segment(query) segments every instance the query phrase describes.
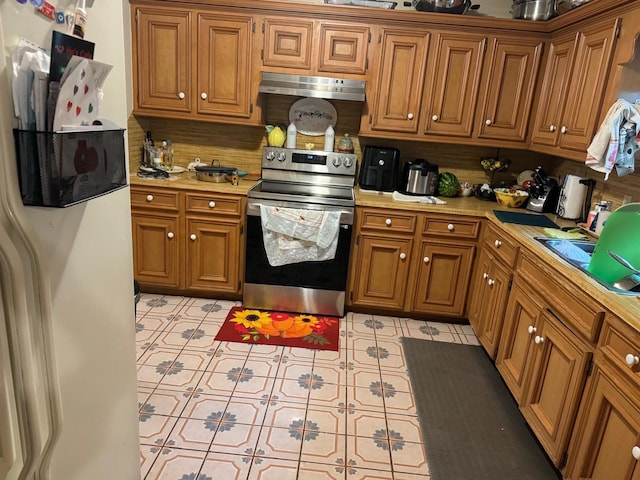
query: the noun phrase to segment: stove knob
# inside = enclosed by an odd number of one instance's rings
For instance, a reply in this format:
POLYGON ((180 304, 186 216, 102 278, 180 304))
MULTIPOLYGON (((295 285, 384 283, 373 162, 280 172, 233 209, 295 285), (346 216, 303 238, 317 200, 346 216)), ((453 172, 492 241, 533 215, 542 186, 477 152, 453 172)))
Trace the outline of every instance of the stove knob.
POLYGON ((280 151, 279 153, 278 151, 277 160, 280 162, 284 162, 286 159, 286 154, 284 151, 280 151))
POLYGON ((267 151, 265 156, 266 160, 271 162, 272 161, 274 160, 276 155, 274 151, 267 151))
POLYGON ((344 166, 347 168, 351 168, 353 165, 353 160, 350 156, 346 156, 344 160, 344 166))
POLYGON ((341 157, 337 156, 335 156, 332 161, 332 163, 334 167, 338 167, 342 164, 342 160, 341 157))

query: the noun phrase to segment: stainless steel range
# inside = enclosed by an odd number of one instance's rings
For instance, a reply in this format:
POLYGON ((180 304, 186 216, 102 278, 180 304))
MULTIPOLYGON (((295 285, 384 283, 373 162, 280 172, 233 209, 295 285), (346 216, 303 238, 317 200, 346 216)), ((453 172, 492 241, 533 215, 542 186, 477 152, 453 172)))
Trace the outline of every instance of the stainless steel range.
POLYGON ((357 157, 353 154, 265 147, 262 162, 262 179, 248 192, 245 279, 243 303, 246 308, 277 310, 323 315, 344 316, 344 305, 355 202, 353 189, 355 180, 357 157), (334 212, 333 217, 339 216, 339 227, 334 257, 326 260, 304 261, 274 266, 270 263, 265 247, 262 218, 269 207, 299 211, 334 212))

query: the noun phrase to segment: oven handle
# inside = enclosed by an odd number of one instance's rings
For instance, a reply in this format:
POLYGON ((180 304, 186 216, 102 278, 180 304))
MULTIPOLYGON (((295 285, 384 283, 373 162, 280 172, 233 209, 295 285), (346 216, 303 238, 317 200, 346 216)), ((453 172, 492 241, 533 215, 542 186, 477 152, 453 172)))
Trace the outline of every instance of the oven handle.
MULTIPOLYGON (((340 225, 352 225, 354 215, 353 211, 341 209, 340 212, 340 225)), ((247 215, 260 217, 261 211, 261 203, 253 202, 247 202, 247 215)), ((293 208, 291 207, 281 206, 284 208, 293 208)), ((322 210, 321 208, 317 210, 322 210)))

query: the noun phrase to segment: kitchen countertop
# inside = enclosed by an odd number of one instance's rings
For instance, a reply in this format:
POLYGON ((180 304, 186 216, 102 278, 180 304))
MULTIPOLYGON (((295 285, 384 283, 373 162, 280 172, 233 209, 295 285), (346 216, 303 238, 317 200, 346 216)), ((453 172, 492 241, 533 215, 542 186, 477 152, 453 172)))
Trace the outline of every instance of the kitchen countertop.
MULTIPOLYGON (((478 200, 474 197, 456 197, 443 199, 448 203, 444 205, 394 201, 389 194, 365 191, 355 186, 356 206, 399 209, 425 213, 427 212, 474 216, 485 218, 499 226, 518 241, 526 248, 541 258, 552 260, 550 263, 558 273, 560 282, 566 281, 588 294, 605 308, 640 332, 640 296, 622 295, 610 292, 593 279, 551 252, 534 239, 537 237, 547 237, 543 228, 501 222, 494 214, 492 210, 515 210, 503 207, 494 202, 478 200)), ((227 194, 246 195, 250 188, 256 183, 255 179, 240 179, 239 185, 235 186, 228 182, 214 183, 197 180, 194 172, 188 172, 172 175, 171 179, 143 179, 134 174, 130 175, 130 185, 135 186, 147 186, 204 191, 227 194)), ((575 222, 562 219, 552 214, 546 215, 560 227, 575 226, 575 222)), ((527 209, 516 209, 526 214, 527 209)))

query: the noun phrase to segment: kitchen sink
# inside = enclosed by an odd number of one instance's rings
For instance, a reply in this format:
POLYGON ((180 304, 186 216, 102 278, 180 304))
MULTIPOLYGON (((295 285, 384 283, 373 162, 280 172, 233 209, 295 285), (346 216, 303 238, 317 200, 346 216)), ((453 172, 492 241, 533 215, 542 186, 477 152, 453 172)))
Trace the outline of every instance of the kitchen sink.
POLYGON ((584 240, 576 240, 552 238, 540 237, 535 237, 536 240, 552 252, 576 268, 580 270, 612 292, 624 295, 636 295, 640 294, 640 276, 632 276, 638 282, 616 282, 612 284, 603 281, 595 276, 587 270, 591 256, 596 246, 596 242, 584 240))

